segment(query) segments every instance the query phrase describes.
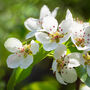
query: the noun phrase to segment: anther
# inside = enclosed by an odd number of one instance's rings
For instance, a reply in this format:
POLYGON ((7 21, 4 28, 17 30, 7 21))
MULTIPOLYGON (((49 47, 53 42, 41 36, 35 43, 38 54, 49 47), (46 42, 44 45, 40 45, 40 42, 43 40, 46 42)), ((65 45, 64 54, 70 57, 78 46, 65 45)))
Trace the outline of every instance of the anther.
POLYGON ((52 31, 52 29, 49 30, 52 31))
POLYGON ((52 27, 55 28, 55 26, 52 27))
POLYGON ((63 31, 63 29, 60 30, 63 31))

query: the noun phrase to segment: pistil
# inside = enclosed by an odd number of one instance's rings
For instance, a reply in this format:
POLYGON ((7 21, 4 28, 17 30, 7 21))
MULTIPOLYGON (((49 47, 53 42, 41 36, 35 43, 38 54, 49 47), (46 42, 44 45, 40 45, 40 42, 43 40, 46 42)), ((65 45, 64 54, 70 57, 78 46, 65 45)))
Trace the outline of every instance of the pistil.
POLYGON ((64 34, 61 34, 61 33, 57 31, 52 34, 50 34, 52 43, 53 41, 57 41, 55 42, 57 43, 61 40, 59 39, 64 37, 64 34))

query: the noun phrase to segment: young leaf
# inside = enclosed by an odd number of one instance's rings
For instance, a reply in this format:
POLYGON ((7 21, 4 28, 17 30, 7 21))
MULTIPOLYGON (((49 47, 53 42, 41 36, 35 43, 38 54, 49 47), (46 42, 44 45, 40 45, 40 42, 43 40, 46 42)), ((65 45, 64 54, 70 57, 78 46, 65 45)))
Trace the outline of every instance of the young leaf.
POLYGON ((79 77, 82 82, 86 84, 86 85, 90 87, 90 78, 87 74, 87 73, 86 69, 81 66, 79 67, 77 67, 76 70, 79 77))

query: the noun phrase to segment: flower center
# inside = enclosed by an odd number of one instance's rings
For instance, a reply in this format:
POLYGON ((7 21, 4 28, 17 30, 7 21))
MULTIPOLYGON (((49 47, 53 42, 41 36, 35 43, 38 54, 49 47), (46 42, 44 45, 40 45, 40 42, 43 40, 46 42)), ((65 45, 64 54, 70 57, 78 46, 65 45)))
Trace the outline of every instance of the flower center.
POLYGON ((84 47, 85 45, 84 46, 85 40, 85 39, 81 37, 77 38, 75 38, 76 42, 76 45, 79 46, 84 47))
POLYGON ((61 59, 58 59, 56 60, 57 64, 57 68, 58 72, 62 71, 60 70, 64 68, 63 67, 67 64, 65 64, 64 57, 61 57, 61 59))
POLYGON ((57 31, 51 34, 50 35, 52 43, 53 41, 57 41, 55 42, 57 43, 61 40, 59 39, 64 37, 64 34, 61 33, 57 31))
MULTIPOLYGON (((24 48, 17 48, 21 51, 18 52, 22 54, 23 54, 24 58, 28 57, 26 56, 30 54, 31 56, 32 52, 30 49, 30 45, 31 47, 30 43, 28 46, 27 44, 22 47, 24 48)), ((20 56, 19 54, 17 55, 20 56)))
POLYGON ((89 51, 85 54, 83 54, 83 57, 85 61, 85 65, 90 65, 90 51, 89 51))

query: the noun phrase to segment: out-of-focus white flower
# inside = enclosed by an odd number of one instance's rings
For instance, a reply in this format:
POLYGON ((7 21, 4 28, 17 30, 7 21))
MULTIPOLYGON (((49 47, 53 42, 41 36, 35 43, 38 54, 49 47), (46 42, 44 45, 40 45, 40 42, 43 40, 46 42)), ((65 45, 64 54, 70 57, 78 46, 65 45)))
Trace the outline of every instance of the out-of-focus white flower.
POLYGON ((90 86, 89 88, 87 85, 81 85, 80 88, 80 90, 90 90, 90 86))
POLYGON ((89 48, 90 48, 90 27, 89 23, 81 23, 74 21, 73 22, 72 26, 71 30, 72 28, 72 33, 71 38, 73 43, 74 43, 78 50, 85 50, 89 48))
POLYGON ((67 9, 66 19, 61 22, 59 26, 58 27, 58 22, 57 21, 54 17, 48 16, 43 19, 43 21, 42 25, 43 29, 40 31, 45 31, 43 32, 37 32, 35 35, 37 40, 41 42, 42 43, 45 50, 48 51, 55 49, 58 45, 59 44, 60 44, 68 40, 71 34, 71 29, 70 28, 73 21, 72 15, 70 11, 68 10, 67 9))
POLYGON ((39 46, 33 39, 30 44, 26 45, 28 44, 25 45, 22 45, 21 41, 17 40, 19 39, 13 38, 9 38, 5 43, 4 45, 6 49, 7 49, 11 52, 15 54, 13 54, 9 55, 7 59, 7 64, 9 68, 16 68, 20 66, 20 67, 25 69, 33 63, 33 55, 37 53, 39 50, 39 46))
POLYGON ((25 27, 30 31, 32 31, 30 33, 26 35, 26 39, 33 37, 37 31, 38 31, 42 28, 43 18, 47 16, 57 17, 56 16, 57 12, 59 8, 57 6, 51 13, 49 9, 45 4, 41 9, 40 14, 40 18, 39 19, 29 18, 24 22, 25 27))
POLYGON ((86 50, 82 53, 82 60, 80 61, 83 66, 86 67, 88 75, 90 76, 90 49, 86 50))
POLYGON ((81 54, 79 53, 72 53, 68 55, 66 55, 66 49, 65 45, 61 45, 59 46, 55 49, 55 51, 54 56, 55 60, 52 65, 52 69, 56 76, 57 81, 62 84, 66 84, 65 85, 68 83, 72 83, 76 81, 77 79, 77 74, 74 68, 72 67, 78 67, 80 64, 80 60, 81 54))

